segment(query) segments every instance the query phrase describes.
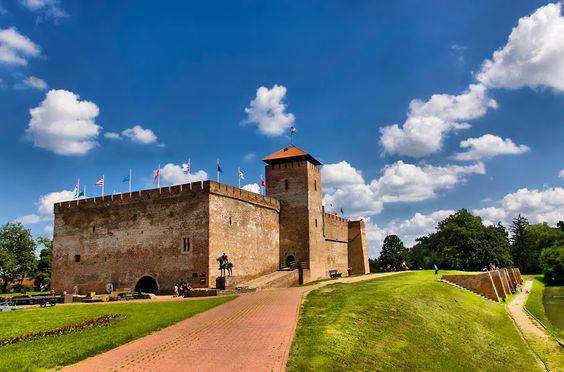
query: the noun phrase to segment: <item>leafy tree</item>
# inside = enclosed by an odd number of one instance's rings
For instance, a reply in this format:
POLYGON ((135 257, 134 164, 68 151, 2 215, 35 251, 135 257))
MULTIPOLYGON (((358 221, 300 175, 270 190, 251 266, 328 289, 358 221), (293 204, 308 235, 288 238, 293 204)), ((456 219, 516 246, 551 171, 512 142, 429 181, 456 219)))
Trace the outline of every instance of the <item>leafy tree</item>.
POLYGON ((541 265, 544 276, 545 283, 548 285, 555 285, 559 286, 564 285, 564 245, 561 245, 548 248, 542 251, 540 258, 541 265))
POLYGON ((403 244, 400 238, 396 235, 388 235, 384 240, 382 250, 376 262, 376 265, 379 271, 390 271, 403 270, 402 266, 404 262, 407 262, 407 250, 403 244))
POLYGON ((51 280, 51 265, 53 244, 52 239, 46 237, 42 237, 37 240, 43 247, 40 252, 34 284, 38 291, 42 286, 50 286, 51 280))
POLYGON ((530 225, 527 219, 519 214, 517 218, 513 219, 512 224, 510 228, 512 234, 511 237, 511 253, 513 260, 515 266, 519 267, 521 271, 526 272, 525 268, 528 264, 528 257, 530 257, 530 253, 528 251, 528 245, 526 241, 526 228, 530 225))
POLYGON ((520 269, 525 273, 538 273, 542 271, 541 262, 541 255, 544 250, 555 246, 564 245, 564 232, 559 228, 552 228, 546 223, 528 225, 525 231, 525 237, 526 251, 527 255, 522 262, 523 267, 520 269))
POLYGON ((501 225, 484 227, 480 217, 473 215, 464 208, 449 216, 438 224, 436 232, 417 239, 417 243, 409 252, 411 266, 418 267, 430 268, 435 264, 445 269, 481 270, 490 263, 503 267, 511 266, 512 262, 509 247, 509 242, 506 229, 501 225))
POLYGON ((6 292, 9 284, 14 281, 18 281, 20 285, 25 277, 33 273, 37 265, 34 253, 35 253, 36 242, 32 239, 30 231, 26 229, 19 223, 6 223, 0 230, 0 277, 2 280, 2 291, 6 292))

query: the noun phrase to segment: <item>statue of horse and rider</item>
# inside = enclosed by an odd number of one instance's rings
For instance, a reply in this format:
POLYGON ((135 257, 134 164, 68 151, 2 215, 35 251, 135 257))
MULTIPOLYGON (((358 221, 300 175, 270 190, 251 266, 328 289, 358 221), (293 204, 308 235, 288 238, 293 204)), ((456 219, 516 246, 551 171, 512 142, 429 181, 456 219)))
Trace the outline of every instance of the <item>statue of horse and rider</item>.
POLYGON ((233 264, 229 261, 227 256, 224 252, 217 260, 219 263, 219 269, 221 273, 221 276, 224 277, 227 271, 228 276, 232 276, 233 274, 232 270, 233 266, 233 264))

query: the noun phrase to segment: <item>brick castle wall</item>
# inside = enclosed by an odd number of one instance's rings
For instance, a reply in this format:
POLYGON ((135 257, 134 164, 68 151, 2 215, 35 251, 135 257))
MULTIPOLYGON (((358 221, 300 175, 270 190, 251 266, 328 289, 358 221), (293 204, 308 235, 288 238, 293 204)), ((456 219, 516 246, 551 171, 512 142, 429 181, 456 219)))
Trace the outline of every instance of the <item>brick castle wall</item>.
POLYGON ((499 302, 499 297, 496 288, 491 276, 487 271, 483 273, 475 274, 447 275, 443 275, 443 279, 447 281, 458 285, 483 296, 494 301, 499 302))
POLYGON ((370 273, 366 240, 366 233, 365 222, 361 220, 359 221, 349 221, 348 226, 348 264, 352 271, 352 274, 365 274, 370 273))

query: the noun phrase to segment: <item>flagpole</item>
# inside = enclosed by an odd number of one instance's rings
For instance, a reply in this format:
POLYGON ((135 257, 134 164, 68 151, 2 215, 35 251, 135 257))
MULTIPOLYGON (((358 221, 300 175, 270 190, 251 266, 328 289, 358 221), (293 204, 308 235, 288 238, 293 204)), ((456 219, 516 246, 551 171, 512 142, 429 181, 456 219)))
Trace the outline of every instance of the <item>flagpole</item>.
POLYGON ((85 194, 83 196, 85 197, 83 198, 87 198, 86 191, 86 185, 84 185, 83 189, 84 187, 84 190, 83 194, 85 194))
POLYGON ((188 161, 188 175, 187 173, 188 178, 188 182, 191 183, 191 158, 189 158, 188 161))
POLYGON ((77 199, 80 192, 80 178, 78 178, 77 183, 77 192, 76 197, 77 199))
POLYGON ((102 180, 103 180, 102 185, 102 197, 104 197, 105 183, 105 175, 103 175, 102 180))
POLYGON ((216 169, 217 173, 217 182, 220 183, 220 174, 219 167, 220 169, 219 163, 219 159, 217 159, 216 169))
POLYGON ((131 185, 132 171, 130 167, 129 174, 129 194, 131 194, 131 185))
POLYGON ((241 174, 240 167, 238 167, 238 175, 237 173, 238 179, 238 188, 241 188, 241 176, 240 178, 241 174))
POLYGON ((158 166, 157 181, 157 185, 160 190, 160 163, 158 166))

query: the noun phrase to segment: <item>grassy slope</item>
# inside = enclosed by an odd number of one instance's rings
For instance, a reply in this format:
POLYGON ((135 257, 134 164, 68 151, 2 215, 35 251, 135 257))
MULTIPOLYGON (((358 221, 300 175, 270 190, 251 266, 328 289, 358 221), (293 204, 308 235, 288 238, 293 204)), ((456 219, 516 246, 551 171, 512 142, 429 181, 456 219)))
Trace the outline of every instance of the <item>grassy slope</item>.
POLYGON ((377 369, 426 370, 535 370, 537 364, 506 312, 503 304, 497 304, 470 293, 434 280, 432 271, 405 274, 351 284, 336 284, 310 292, 303 306, 288 365, 288 370, 373 370, 377 369))
POLYGON ((552 325, 545 312, 543 302, 543 298, 544 284, 542 280, 542 275, 533 276, 527 277, 527 280, 533 280, 533 286, 528 298, 525 306, 528 311, 535 317, 543 323, 552 334, 560 339, 564 340, 564 331, 552 325))
POLYGON ((125 315, 124 319, 108 327, 95 328, 59 336, 46 337, 40 340, 28 341, 0 348, 0 370, 21 370, 40 367, 51 368, 60 365, 67 365, 108 350, 192 316, 233 299, 235 297, 222 297, 210 299, 175 302, 150 302, 57 306, 50 308, 33 308, 14 312, 0 313, 0 339, 35 331, 54 329, 66 324, 77 323, 100 315, 117 313, 125 315))

